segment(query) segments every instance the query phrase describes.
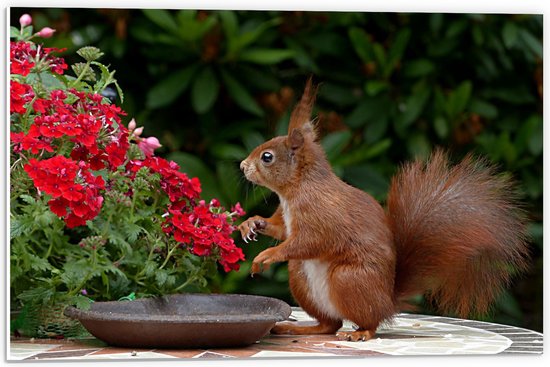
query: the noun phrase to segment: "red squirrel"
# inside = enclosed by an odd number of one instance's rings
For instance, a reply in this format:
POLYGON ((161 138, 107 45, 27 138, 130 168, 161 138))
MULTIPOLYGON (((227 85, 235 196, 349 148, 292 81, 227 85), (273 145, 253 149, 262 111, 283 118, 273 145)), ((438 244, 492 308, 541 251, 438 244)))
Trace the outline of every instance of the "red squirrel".
POLYGON ((287 136, 276 137, 255 148, 240 166, 248 181, 266 187, 278 195, 280 204, 270 219, 254 215, 238 227, 244 240, 256 239, 258 233, 283 241, 261 252, 253 261, 251 271, 252 275, 272 263, 288 261, 289 283, 292 295, 301 307, 318 321, 318 325, 306 326, 290 322, 277 323, 271 331, 277 334, 334 334, 341 328, 344 318, 358 325, 357 331, 336 333, 338 339, 355 341, 372 339, 380 322, 389 320, 401 310, 407 309, 407 300, 420 293, 437 306, 440 312, 464 317, 486 313, 494 300, 508 283, 515 272, 526 270, 528 257, 526 219, 515 198, 510 180, 496 174, 494 167, 469 155, 453 167, 443 150, 436 150, 426 162, 418 161, 406 163, 392 179, 385 209, 369 194, 347 184, 335 175, 320 144, 311 116, 317 88, 313 87, 310 78, 300 101, 291 114, 287 136))

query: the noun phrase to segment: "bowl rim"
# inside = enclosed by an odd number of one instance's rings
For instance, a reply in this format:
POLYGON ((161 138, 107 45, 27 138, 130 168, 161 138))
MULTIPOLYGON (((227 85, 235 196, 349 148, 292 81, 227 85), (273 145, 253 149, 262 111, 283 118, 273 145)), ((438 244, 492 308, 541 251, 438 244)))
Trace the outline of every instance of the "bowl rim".
MULTIPOLYGON (((258 314, 248 314, 232 315, 225 317, 221 314, 214 317, 206 315, 196 316, 134 314, 114 312, 105 312, 89 310, 82 310, 70 305, 64 310, 64 314, 69 317, 83 321, 115 321, 133 323, 164 323, 185 325, 186 324, 232 324, 255 323, 272 323, 286 320, 292 312, 291 307, 285 302, 275 298, 255 295, 235 294, 210 294, 186 293, 184 294, 178 294, 166 295, 158 297, 167 299, 188 296, 232 298, 246 298, 267 300, 279 307, 281 312, 272 315, 258 314)), ((131 301, 102 301, 96 303, 107 304, 114 304, 121 305, 138 302, 145 302, 150 301, 153 297, 142 298, 131 301)))

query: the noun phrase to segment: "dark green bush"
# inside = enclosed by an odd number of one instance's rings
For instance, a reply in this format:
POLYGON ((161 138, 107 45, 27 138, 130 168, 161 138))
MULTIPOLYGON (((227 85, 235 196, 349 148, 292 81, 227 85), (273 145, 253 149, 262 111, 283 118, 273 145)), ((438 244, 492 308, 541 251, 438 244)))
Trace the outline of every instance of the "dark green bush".
MULTIPOLYGON (((60 35, 52 46, 67 47, 67 59, 81 45, 94 45, 106 52, 103 61, 117 71, 117 78, 126 93, 123 108, 145 128, 145 136, 157 136, 165 146, 160 154, 176 161, 190 174, 201 178, 205 197, 219 197, 223 204, 240 201, 249 214, 269 215, 277 205, 277 198, 262 188, 255 188, 245 183, 237 164, 257 145, 275 135, 284 134, 290 110, 310 75, 321 85, 316 110, 323 144, 336 172, 345 180, 384 201, 390 177, 400 163, 416 156, 425 156, 436 146, 446 147, 456 159, 471 151, 487 157, 516 178, 531 221, 533 265, 530 273, 519 279, 497 304, 491 319, 542 331, 542 15, 437 14, 241 11, 32 9, 36 28, 47 25, 57 29, 60 35)), ((240 272, 219 278, 214 291, 259 293, 291 300, 287 285, 286 264, 275 265, 263 277, 249 278, 247 262, 240 272)), ((273 241, 262 238, 258 244, 243 245, 249 260, 273 241)), ((12 9, 12 25, 28 9, 12 9)))

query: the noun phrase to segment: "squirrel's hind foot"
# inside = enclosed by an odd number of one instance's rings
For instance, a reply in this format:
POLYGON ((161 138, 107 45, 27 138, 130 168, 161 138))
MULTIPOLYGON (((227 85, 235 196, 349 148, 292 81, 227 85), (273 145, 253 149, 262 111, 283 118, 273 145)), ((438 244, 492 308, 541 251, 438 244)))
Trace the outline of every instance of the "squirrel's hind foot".
POLYGON ((355 342, 360 341, 365 341, 369 340, 373 338, 375 334, 375 332, 370 330, 357 330, 355 331, 343 331, 336 333, 336 337, 340 340, 345 341, 351 341, 355 342))

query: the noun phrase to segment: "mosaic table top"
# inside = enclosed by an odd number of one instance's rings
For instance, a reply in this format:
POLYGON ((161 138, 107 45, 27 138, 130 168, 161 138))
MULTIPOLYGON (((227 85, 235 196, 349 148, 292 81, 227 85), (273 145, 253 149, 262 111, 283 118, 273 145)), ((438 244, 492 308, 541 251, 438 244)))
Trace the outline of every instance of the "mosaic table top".
MULTIPOLYGON (((106 360, 197 358, 212 358, 216 359, 233 358, 315 358, 364 357, 376 355, 454 355, 539 354, 543 353, 543 334, 530 330, 509 326, 476 321, 434 316, 407 314, 399 314, 392 323, 380 326, 374 339, 364 342, 339 341, 332 335, 291 336, 269 335, 252 345, 244 348, 233 349, 183 350, 155 349, 128 349, 111 347, 94 338, 61 340, 12 338, 8 354, 8 360, 106 360)), ((311 323, 312 319, 302 310, 294 308, 291 317, 301 323, 311 323)), ((353 325, 346 321, 342 330, 353 330, 353 325)))

